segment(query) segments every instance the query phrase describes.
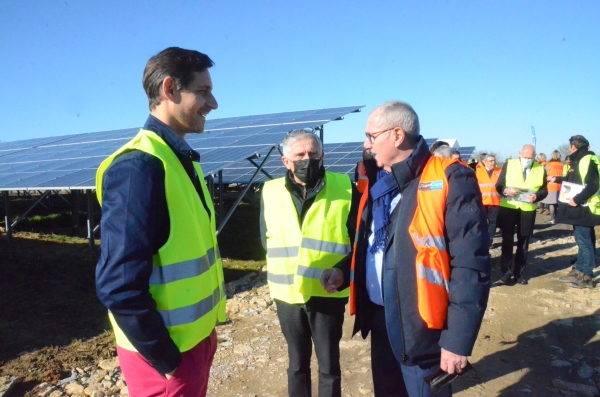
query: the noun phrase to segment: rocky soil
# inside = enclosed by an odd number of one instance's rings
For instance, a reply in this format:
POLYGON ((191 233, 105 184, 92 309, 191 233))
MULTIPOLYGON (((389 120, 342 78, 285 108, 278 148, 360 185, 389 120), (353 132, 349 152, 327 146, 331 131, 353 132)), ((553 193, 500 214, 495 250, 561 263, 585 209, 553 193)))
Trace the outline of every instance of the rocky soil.
MULTIPOLYGON (((576 246, 567 226, 547 226, 542 216, 530 246, 529 265, 524 274, 530 279, 529 285, 493 285, 488 307, 471 360, 475 369, 453 383, 454 395, 460 397, 485 396, 598 396, 600 387, 600 289, 584 290, 572 288, 557 279, 570 271, 570 259, 576 254, 576 246)), ((264 272, 255 272, 227 285, 229 322, 218 327, 219 346, 215 357, 209 384, 209 396, 286 396, 287 348, 279 327, 274 305, 269 296, 264 272)), ((67 368, 62 379, 36 383, 28 395, 48 397, 79 396, 127 396, 127 389, 115 358, 100 358, 89 366, 67 368)), ((370 341, 350 336, 353 319, 347 315, 342 343, 343 397, 373 396, 370 366, 370 341)), ((26 354, 7 363, 14 373, 3 370, 0 385, 10 384, 12 375, 19 375, 15 362, 26 359, 26 354)), ((493 280, 499 279, 499 240, 492 249, 493 280)), ((317 362, 313 357, 313 393, 316 397, 317 362)), ((99 342, 99 348, 107 348, 99 342)))

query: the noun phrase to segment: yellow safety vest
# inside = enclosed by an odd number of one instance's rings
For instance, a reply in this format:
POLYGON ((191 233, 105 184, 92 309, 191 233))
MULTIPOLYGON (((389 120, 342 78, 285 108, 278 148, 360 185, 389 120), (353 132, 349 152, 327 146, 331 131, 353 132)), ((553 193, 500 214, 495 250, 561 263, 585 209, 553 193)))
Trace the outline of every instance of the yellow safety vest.
MULTIPOLYGON (((600 159, 595 155, 587 155, 579 160, 578 172, 579 171, 582 183, 585 185, 585 178, 586 178, 590 163, 594 162, 600 174, 600 159)), ((598 192, 589 198, 587 202, 590 210, 594 215, 600 215, 600 189, 598 192)))
POLYGON ((267 260, 267 278, 271 297, 292 304, 301 304, 306 302, 313 296, 340 298, 349 297, 349 289, 331 294, 327 293, 320 283, 320 276, 323 270, 331 268, 350 252, 350 242, 346 224, 351 207, 352 191, 350 179, 345 175, 325 172, 325 187, 318 193, 305 216, 302 227, 299 224, 299 218, 291 195, 285 186, 285 178, 279 178, 265 183, 263 190, 263 211, 266 228, 267 260))
MULTIPOLYGON (((226 298, 224 293, 222 264, 217 244, 214 208, 210 199, 206 201, 210 214, 206 211, 191 180, 177 157, 166 143, 156 133, 142 129, 135 137, 102 162, 97 172, 96 184, 98 200, 102 206, 102 182, 104 172, 119 155, 132 150, 139 150, 159 158, 163 163, 165 171, 165 191, 170 223, 170 232, 168 240, 153 257, 153 269, 150 279, 149 291, 156 303, 157 309, 161 315, 172 339, 181 352, 188 351, 211 334, 218 320, 222 322, 226 320, 225 312, 226 298)), ((128 350, 137 351, 118 325, 110 312, 109 317, 115 332, 117 345, 128 350)), ((210 197, 200 165, 193 162, 205 197, 210 197)))
MULTIPOLYGON (((537 193, 543 185, 544 173, 544 167, 534 161, 526 181, 524 180, 522 167, 519 159, 507 159, 506 181, 505 184, 506 188, 525 189, 530 193, 537 193)), ((535 211, 537 207, 536 204, 522 202, 520 201, 514 200, 510 197, 502 197, 500 206, 515 209, 520 209, 523 211, 535 211)))

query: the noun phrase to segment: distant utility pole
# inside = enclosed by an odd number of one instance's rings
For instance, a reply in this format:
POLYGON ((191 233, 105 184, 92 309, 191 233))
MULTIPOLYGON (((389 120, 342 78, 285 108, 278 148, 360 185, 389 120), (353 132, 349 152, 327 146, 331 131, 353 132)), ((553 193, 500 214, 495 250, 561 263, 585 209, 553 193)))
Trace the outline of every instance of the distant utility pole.
POLYGON ((534 146, 534 149, 536 149, 536 136, 535 129, 532 125, 531 127, 532 133, 532 142, 534 146))

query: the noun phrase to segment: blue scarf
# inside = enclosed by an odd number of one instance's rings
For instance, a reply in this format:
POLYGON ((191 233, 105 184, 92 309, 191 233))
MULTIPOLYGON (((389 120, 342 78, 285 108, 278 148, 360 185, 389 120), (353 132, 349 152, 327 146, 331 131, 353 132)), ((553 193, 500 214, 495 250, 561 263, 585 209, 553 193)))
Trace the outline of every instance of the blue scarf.
POLYGON ((386 228, 390 222, 390 215, 391 203, 395 196, 400 193, 393 174, 381 169, 377 174, 377 182, 371 188, 369 192, 372 198, 373 202, 372 212, 374 225, 374 240, 370 250, 371 254, 375 254, 379 251, 384 249, 387 239, 387 235, 386 228))

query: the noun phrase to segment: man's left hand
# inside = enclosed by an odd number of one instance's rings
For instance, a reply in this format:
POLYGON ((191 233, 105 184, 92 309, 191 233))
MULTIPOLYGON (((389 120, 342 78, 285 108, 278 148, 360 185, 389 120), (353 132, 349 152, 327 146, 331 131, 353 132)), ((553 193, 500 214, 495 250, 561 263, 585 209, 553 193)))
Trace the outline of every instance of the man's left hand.
POLYGON ((467 357, 458 355, 446 350, 443 347, 441 350, 441 355, 440 368, 444 371, 450 374, 457 373, 461 373, 467 364, 467 357))
POLYGON ((527 195, 527 198, 530 203, 534 203, 537 197, 536 194, 532 194, 534 193, 527 195))

